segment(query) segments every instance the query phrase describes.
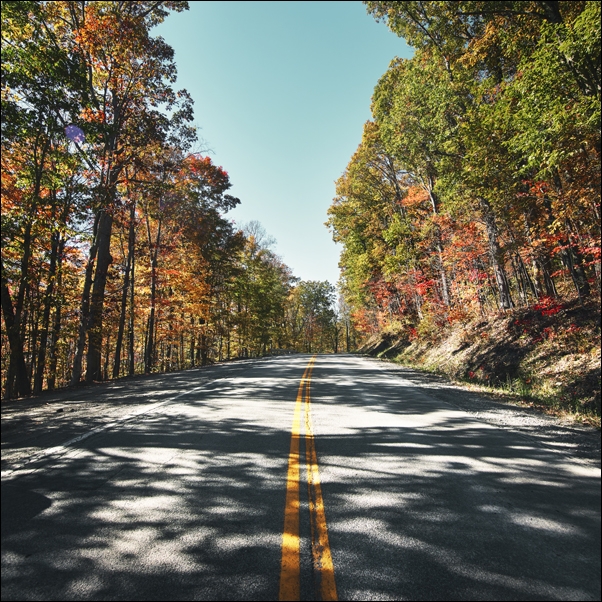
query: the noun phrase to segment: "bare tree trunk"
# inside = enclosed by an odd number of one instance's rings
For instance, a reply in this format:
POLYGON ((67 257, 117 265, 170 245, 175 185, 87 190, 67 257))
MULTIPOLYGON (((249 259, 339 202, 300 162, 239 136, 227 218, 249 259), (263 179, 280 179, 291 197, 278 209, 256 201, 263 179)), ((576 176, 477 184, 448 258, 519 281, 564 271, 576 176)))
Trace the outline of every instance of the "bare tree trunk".
POLYGON ((59 245, 57 260, 57 266, 56 287, 59 294, 55 296, 55 311, 51 336, 49 355, 47 386, 47 390, 54 390, 56 379, 56 373, 58 358, 58 340, 60 335, 61 323, 62 303, 60 295, 62 288, 62 263, 66 240, 61 237, 59 245))
POLYGON ((191 367, 194 367, 195 363, 195 359, 194 355, 195 349, 195 335, 194 322, 194 318, 195 317, 191 316, 190 321, 190 337, 189 356, 191 367))
POLYGON ((498 239, 498 231, 494 213, 488 201, 484 198, 480 196, 479 201, 486 227, 488 238, 489 254, 495 277, 499 298, 500 307, 505 310, 514 307, 510 292, 508 280, 504 266, 503 254, 498 239))
POLYGON ((21 336, 19 324, 15 316, 7 281, 4 276, 4 269, 2 265, 1 292, 1 304, 11 352, 11 368, 9 368, 9 377, 6 382, 5 397, 10 398, 14 396, 24 396, 31 394, 31 387, 25 361, 23 350, 23 342, 21 336))
POLYGON ((39 316, 39 302, 34 298, 39 296, 39 291, 37 286, 34 288, 30 286, 28 290, 29 301, 27 310, 23 312, 21 338, 24 342, 27 341, 26 357, 26 364, 29 380, 31 381, 36 368, 37 358, 37 347, 40 317, 39 316), (27 358, 30 358, 30 362, 27 366, 27 358), (29 328, 26 327, 29 321, 29 328))
POLYGON ((59 248, 59 240, 60 234, 56 233, 52 236, 50 263, 48 277, 48 283, 46 289, 44 304, 44 309, 42 319, 42 331, 40 337, 38 358, 34 380, 34 394, 39 394, 42 390, 46 359, 46 351, 48 336, 51 308, 55 282, 57 260, 59 248))
POLYGON ((97 214, 95 220, 93 231, 93 242, 90 248, 88 260, 86 267, 80 308, 78 337, 76 346, 70 385, 76 385, 81 381, 83 353, 85 346, 85 341, 89 323, 90 292, 92 287, 94 264, 96 260, 98 247, 97 242, 97 233, 100 214, 97 214))
POLYGON ((150 313, 147 324, 147 343, 145 351, 145 373, 149 374, 153 366, 154 350, 155 315, 156 291, 156 263, 154 259, 152 260, 151 275, 151 300, 150 298, 151 306, 150 313))
MULTIPOLYGON (((4 268, 2 268, 2 304, 11 352, 5 387, 5 398, 9 398, 30 393, 31 383, 24 390, 24 377, 29 381, 26 364, 24 363, 24 373, 22 374, 21 358, 25 362, 23 310, 26 292, 28 287, 28 272, 31 244, 31 220, 27 221, 23 238, 23 254, 21 260, 20 279, 14 306, 10 294, 4 275, 4 268), (7 315, 11 321, 12 327, 8 325, 7 315), (27 393, 20 392, 28 389, 27 393), (18 345, 18 350, 14 345, 18 345)), ((39 191, 39 183, 36 181, 36 198, 39 191)))
POLYGON ((132 257, 130 287, 130 303, 129 326, 128 372, 129 376, 133 376, 135 372, 135 307, 134 305, 135 301, 135 252, 132 257))
POLYGON ((98 229, 98 244, 97 261, 90 301, 89 329, 87 333, 88 337, 87 365, 86 370, 86 383, 102 380, 102 365, 103 318, 104 296, 108 271, 112 258, 110 252, 110 246, 113 220, 113 216, 109 209, 102 209, 98 229))
POLYGON ((56 373, 58 361, 58 340, 60 335, 62 312, 62 306, 60 302, 57 302, 53 321, 53 329, 52 329, 48 361, 47 390, 51 391, 54 390, 56 383, 56 373))
MULTIPOLYGON (((451 304, 451 299, 448 280, 443 261, 443 247, 441 237, 441 232, 439 226, 435 223, 435 246, 438 256, 438 269, 440 273, 442 298, 444 303, 448 308, 451 304)), ((429 195, 434 216, 439 215, 439 200, 433 190, 433 182, 429 180, 429 184, 426 188, 429 195)))
POLYGON ((201 365, 204 366, 208 363, 207 360, 208 359, 207 346, 205 331, 204 327, 201 333, 200 345, 201 361, 201 365))
POLYGON ((103 380, 108 380, 108 375, 110 359, 110 335, 106 337, 105 349, 105 353, 104 366, 102 372, 103 380))

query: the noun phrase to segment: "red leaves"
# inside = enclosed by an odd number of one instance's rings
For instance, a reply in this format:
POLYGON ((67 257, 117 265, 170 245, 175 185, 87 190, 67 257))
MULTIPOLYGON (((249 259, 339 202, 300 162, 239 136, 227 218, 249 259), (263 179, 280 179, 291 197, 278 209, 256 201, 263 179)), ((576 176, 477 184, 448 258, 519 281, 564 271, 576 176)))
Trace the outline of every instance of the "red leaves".
POLYGON ((564 309, 565 305, 550 297, 543 297, 537 304, 533 305, 533 309, 540 311, 542 316, 549 316, 554 315, 558 313, 563 309, 564 309))
POLYGON ((194 154, 186 158, 186 164, 191 173, 197 176, 204 178, 208 184, 215 186, 224 186, 229 187, 229 180, 227 171, 220 166, 214 166, 210 158, 211 157, 194 154))
POLYGON ((431 289, 435 283, 435 279, 428 279, 416 284, 415 288, 418 294, 424 297, 431 289))

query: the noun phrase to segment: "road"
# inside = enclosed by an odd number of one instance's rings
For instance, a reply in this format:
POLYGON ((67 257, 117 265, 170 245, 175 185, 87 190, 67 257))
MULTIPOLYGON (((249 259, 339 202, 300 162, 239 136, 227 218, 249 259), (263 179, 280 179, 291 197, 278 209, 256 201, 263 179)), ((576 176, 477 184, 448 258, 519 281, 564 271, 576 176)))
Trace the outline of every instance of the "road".
POLYGON ((73 405, 64 395, 53 423, 32 411, 30 421, 3 412, 2 542, 2 600, 316 600, 600 600, 600 464, 581 460, 517 429, 499 427, 459 408, 406 372, 374 360, 350 355, 296 355, 224 365, 143 379, 126 380, 73 393, 73 405))

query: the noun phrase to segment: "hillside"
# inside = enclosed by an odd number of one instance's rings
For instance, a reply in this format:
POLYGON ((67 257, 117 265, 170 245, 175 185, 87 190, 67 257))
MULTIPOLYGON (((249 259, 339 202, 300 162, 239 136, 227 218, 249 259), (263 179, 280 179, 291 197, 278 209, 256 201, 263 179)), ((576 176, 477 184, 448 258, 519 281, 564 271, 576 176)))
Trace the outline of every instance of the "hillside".
POLYGON ((407 333, 390 331, 371 336, 360 349, 362 353, 387 358, 399 363, 448 376, 453 380, 487 388, 504 395, 520 403, 540 407, 543 411, 571 415, 576 419, 600 426, 600 305, 594 302, 584 305, 574 302, 536 305, 530 308, 520 308, 484 318, 456 324, 439 332, 437 336, 410 339, 407 333))

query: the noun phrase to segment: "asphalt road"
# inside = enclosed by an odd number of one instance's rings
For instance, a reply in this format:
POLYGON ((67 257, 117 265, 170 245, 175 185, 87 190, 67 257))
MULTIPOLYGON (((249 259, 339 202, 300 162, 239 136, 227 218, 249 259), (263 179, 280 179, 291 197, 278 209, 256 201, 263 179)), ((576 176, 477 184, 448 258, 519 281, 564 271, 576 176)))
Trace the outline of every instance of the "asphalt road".
POLYGON ((557 450, 516 429, 498 427, 443 400, 436 390, 376 361, 355 356, 318 356, 311 372, 305 373, 311 356, 296 355, 123 381, 77 391, 41 406, 32 402, 31 412, 3 411, 2 550, 2 600, 277 600, 281 589, 285 511, 298 514, 298 584, 301 600, 320 600, 319 569, 312 554, 310 519, 317 510, 309 502, 304 450, 315 444, 327 540, 339 600, 600 600, 600 467, 557 450), (291 468, 298 459, 298 507, 291 500, 291 468), (300 411, 299 433, 293 437, 295 408, 300 411), (299 457, 291 460, 292 441, 298 440, 299 457), (310 390, 312 412, 305 417, 306 397, 310 390))

